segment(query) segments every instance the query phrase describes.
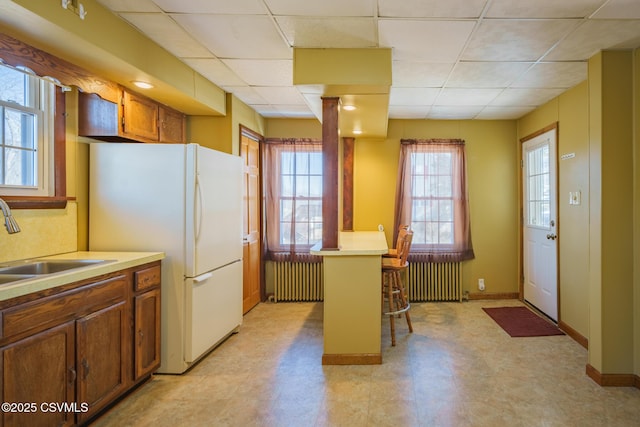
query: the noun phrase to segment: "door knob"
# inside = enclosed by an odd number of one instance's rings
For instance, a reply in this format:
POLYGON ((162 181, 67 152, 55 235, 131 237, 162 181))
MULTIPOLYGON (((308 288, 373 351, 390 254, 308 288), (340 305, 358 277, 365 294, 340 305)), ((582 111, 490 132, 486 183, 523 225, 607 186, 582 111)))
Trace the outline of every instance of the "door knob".
POLYGON ((554 240, 558 237, 557 236, 556 234, 547 234, 546 237, 547 239, 554 240))

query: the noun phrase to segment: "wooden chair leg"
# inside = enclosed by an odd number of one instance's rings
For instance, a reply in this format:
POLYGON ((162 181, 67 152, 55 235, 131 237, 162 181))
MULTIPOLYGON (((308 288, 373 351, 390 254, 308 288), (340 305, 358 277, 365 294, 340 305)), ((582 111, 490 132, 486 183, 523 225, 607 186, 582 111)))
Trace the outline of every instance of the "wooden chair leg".
MULTIPOLYGON (((393 283, 388 283, 387 288, 388 308, 390 313, 393 313, 394 309, 393 287, 393 283)), ((396 345, 395 334, 395 319, 393 314, 389 314, 390 326, 390 330, 392 343, 392 347, 396 345)), ((391 281, 393 280, 393 275, 388 279, 391 281)))

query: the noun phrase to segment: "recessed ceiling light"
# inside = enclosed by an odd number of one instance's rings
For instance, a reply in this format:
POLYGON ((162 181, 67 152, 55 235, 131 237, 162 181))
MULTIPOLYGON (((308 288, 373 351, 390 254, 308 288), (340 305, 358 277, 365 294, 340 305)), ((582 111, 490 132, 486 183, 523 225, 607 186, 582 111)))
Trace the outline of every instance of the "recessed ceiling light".
POLYGON ((347 111, 352 111, 356 109, 357 108, 353 105, 344 105, 342 108, 347 111))
POLYGON ((364 131, 357 129, 359 130, 353 130, 353 133, 357 135, 363 134, 361 133, 364 131))
POLYGON ((147 82, 141 81, 134 81, 132 82, 136 87, 144 89, 150 89, 154 87, 153 85, 147 82))

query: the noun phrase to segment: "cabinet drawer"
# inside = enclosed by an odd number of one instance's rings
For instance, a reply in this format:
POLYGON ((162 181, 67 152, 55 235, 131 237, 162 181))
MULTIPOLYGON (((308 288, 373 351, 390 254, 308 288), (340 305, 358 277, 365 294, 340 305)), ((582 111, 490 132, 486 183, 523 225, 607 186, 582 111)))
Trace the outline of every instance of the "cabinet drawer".
POLYGON ((4 310, 2 314, 2 339, 15 335, 33 333, 51 327, 99 309, 120 300, 125 300, 127 293, 127 288, 130 282, 125 275, 120 275, 73 290, 41 299, 4 310))
POLYGON ((134 279, 135 287, 135 291, 139 291, 154 287, 159 286, 161 282, 161 268, 159 265, 140 270, 135 272, 135 281, 134 279))

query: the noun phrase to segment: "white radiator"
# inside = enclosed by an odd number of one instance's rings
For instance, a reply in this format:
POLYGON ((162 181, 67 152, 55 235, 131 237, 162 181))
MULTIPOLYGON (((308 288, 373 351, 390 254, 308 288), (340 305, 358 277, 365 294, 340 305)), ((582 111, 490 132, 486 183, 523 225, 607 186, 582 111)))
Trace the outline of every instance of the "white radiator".
POLYGON ((295 262, 274 262, 274 301, 322 301, 324 296, 323 279, 323 263, 295 262))
POLYGON ((462 288, 461 262, 434 263, 418 262, 411 262, 408 269, 408 291, 410 301, 462 301, 462 288))

